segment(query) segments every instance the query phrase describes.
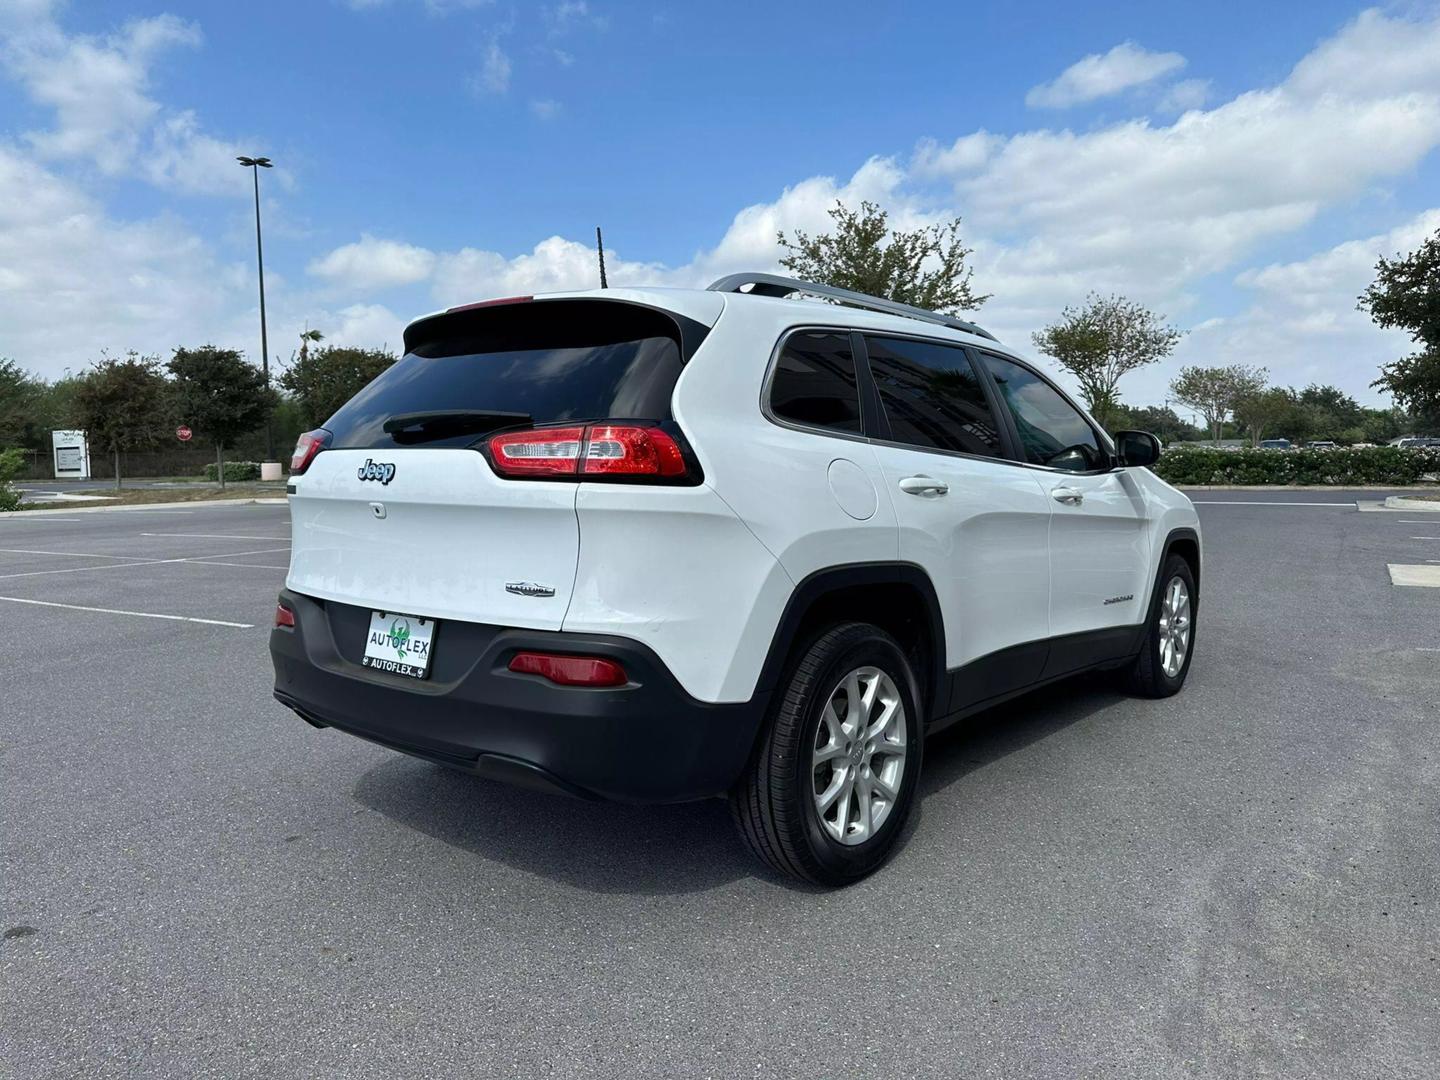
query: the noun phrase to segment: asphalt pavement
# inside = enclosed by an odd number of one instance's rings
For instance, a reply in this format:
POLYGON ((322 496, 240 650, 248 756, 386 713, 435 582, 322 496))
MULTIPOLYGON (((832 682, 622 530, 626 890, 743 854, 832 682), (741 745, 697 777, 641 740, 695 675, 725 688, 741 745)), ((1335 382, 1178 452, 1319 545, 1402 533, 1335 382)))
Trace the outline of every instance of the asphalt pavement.
POLYGON ((768 875, 745 854, 721 802, 650 808, 582 803, 498 786, 305 725, 273 701, 266 638, 289 549, 285 507, 235 506, 0 517, 0 1077, 570 1077, 1436 1077, 1440 1044, 1440 589, 1392 586, 1387 564, 1440 565, 1440 514, 1356 512, 1384 492, 1196 491, 1206 545, 1195 660, 1185 692, 1164 702, 1128 699, 1094 676, 1025 697, 929 744, 920 810, 897 855, 878 875, 842 892, 801 888, 768 875))

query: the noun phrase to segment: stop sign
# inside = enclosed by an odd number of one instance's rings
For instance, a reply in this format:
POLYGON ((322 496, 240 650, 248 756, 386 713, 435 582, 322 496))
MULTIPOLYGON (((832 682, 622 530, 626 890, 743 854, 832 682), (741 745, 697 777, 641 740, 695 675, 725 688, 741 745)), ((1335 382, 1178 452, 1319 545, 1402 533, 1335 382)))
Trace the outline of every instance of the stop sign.
POLYGON ((192 437, 192 431, 188 426, 182 425, 176 428, 176 437, 181 441, 189 441, 192 437))

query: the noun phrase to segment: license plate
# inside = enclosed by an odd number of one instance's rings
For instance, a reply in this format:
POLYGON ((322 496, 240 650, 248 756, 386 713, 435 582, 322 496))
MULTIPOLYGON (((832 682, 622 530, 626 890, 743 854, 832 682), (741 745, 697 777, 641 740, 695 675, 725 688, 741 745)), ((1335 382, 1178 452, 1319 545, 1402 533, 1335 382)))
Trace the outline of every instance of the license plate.
POLYGON ((418 679, 427 677, 435 624, 434 620, 383 612, 372 612, 362 663, 364 667, 418 679))

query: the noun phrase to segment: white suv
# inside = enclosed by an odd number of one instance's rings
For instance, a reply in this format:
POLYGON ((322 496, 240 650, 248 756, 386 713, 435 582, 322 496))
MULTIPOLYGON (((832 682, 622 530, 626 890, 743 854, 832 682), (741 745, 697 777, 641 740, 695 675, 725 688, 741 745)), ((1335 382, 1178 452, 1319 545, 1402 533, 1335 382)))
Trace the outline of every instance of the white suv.
POLYGON ((774 869, 819 883, 846 884, 877 868, 892 847, 917 796, 925 736, 1032 687, 1087 669, 1118 668, 1138 692, 1158 698, 1180 690, 1192 656, 1201 564, 1198 519, 1188 499, 1147 470, 1160 444, 1139 431, 1110 438, 1047 378, 971 323, 868 296, 762 274, 740 274, 701 290, 621 289, 488 301, 424 317, 406 328, 404 357, 299 443, 292 465, 293 556, 271 639, 277 698, 308 721, 484 776, 585 797, 654 802, 728 795, 744 840, 774 869))

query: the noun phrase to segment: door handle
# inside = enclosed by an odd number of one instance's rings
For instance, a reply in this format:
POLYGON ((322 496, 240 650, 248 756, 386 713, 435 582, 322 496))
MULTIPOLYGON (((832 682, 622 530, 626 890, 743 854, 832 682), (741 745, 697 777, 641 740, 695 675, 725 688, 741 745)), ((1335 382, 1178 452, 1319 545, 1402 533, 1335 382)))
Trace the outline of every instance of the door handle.
POLYGON ((1078 506, 1083 504, 1084 492, 1078 488, 1062 486, 1052 489, 1051 496, 1057 501, 1069 505, 1078 506))
POLYGON ((944 496, 950 488, 946 482, 923 475, 905 477, 898 482, 901 490, 909 494, 930 497, 944 496))

